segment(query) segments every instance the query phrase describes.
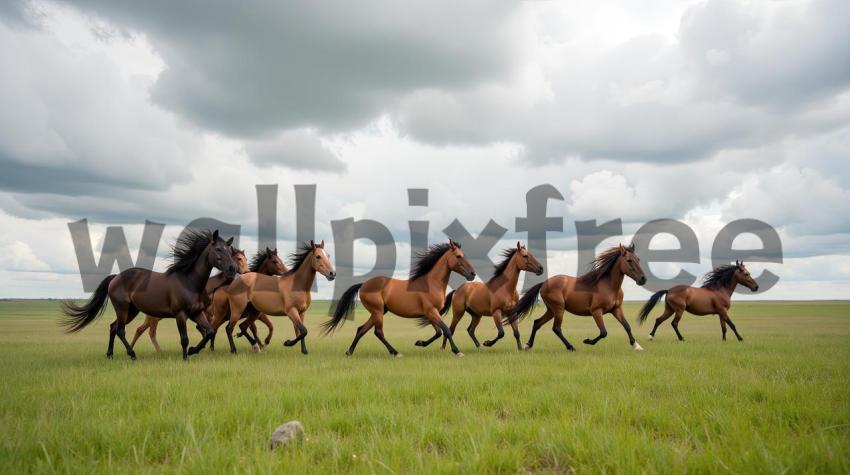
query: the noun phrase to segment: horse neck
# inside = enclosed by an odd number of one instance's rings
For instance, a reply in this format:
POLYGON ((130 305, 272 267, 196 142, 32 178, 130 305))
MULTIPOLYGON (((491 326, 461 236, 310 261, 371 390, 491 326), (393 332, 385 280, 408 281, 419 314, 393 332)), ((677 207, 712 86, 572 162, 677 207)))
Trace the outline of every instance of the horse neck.
POLYGON ((199 292, 204 290, 209 279, 212 267, 208 262, 209 249, 205 249, 196 260, 191 269, 185 276, 186 280, 191 288, 199 292))
POLYGON ((496 278, 495 283, 497 284, 496 288, 506 287, 509 289, 515 289, 519 278, 520 272, 519 266, 516 261, 517 257, 513 257, 508 265, 504 270, 500 276, 496 278))
POLYGON ((309 262, 306 261, 301 263, 300 267, 293 273, 293 287, 299 290, 311 289, 315 279, 316 271, 309 262))
POLYGON ((436 288, 441 289, 442 293, 444 293, 448 285, 451 270, 448 265, 447 259, 444 255, 425 276, 430 288, 436 288), (431 287, 432 285, 437 287, 431 287))
POLYGON ((611 270, 607 276, 607 281, 609 284, 612 291, 618 291, 621 289, 625 274, 620 270, 620 267, 618 263, 613 266, 611 270))
POLYGON ((735 278, 731 279, 729 284, 726 285, 723 289, 727 295, 731 298, 731 297, 735 290, 738 284, 735 278))

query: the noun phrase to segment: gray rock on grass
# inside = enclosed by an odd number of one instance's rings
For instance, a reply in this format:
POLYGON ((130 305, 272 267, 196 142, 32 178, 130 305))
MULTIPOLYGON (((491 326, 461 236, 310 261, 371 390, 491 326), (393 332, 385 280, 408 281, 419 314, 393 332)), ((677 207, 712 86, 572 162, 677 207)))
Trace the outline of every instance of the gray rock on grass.
POLYGON ((271 436, 270 443, 270 449, 275 449, 280 446, 284 446, 304 438, 304 429, 302 424, 298 421, 290 421, 277 427, 271 436))

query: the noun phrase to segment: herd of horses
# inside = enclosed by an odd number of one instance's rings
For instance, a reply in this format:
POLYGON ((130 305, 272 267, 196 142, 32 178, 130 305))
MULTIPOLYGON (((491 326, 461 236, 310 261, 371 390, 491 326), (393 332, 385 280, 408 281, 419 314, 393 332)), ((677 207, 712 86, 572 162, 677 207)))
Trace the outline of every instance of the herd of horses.
MULTIPOLYGON (((643 286, 647 281, 633 246, 614 246, 595 257, 587 273, 579 276, 555 275, 519 294, 516 288, 522 271, 542 275, 544 268, 522 243, 505 250, 488 282, 475 282, 475 271, 458 244, 450 239, 419 254, 407 279, 378 276, 349 287, 332 307, 332 317, 322 325, 325 334, 332 333, 354 314, 356 296, 369 313, 369 319, 358 328, 346 354, 352 356, 360 339, 371 330, 392 356, 402 356, 385 338, 383 328, 384 316, 388 313, 417 321, 420 326, 434 328, 434 336, 414 343, 423 348, 443 337, 442 348, 449 344, 454 355, 463 356, 453 338, 459 321, 468 313, 472 319, 467 331, 476 348, 494 346, 504 335, 503 325, 510 325, 519 351, 532 349, 538 331, 552 319, 552 330, 570 352, 576 349, 561 332, 564 313, 593 317, 600 334, 583 342, 592 346, 608 335, 602 316, 610 313, 623 327, 634 350, 642 351, 623 312, 623 282, 626 276, 643 286), (546 311, 534 321, 529 339, 523 346, 517 324, 531 313, 540 297, 546 311), (498 336, 481 344, 474 333, 482 317, 492 317, 498 336), (446 295, 452 272, 463 276, 468 281, 446 295), (442 317, 452 311, 451 325, 447 325, 442 317)), ((231 352, 237 353, 233 332, 237 329, 257 352, 270 343, 274 327, 268 316, 287 316, 293 324, 294 338, 283 341, 285 347, 300 345, 301 352, 307 355, 305 317, 311 302, 311 292, 317 273, 332 281, 337 275, 322 242, 306 242, 292 255, 288 268, 278 256, 277 248, 260 250, 249 262, 244 250, 236 249, 216 231, 185 231, 172 248, 172 261, 164 273, 135 267, 104 278, 87 303, 64 302, 62 323, 69 333, 80 331, 103 313, 109 298, 117 317, 110 327, 107 357, 112 359, 116 335, 132 360, 137 358, 133 348, 139 337, 147 330, 157 351, 156 331, 160 318, 176 319, 184 359, 203 350, 208 343, 213 350, 217 330, 224 324, 231 352), (131 342, 126 341, 125 327, 140 313, 147 315, 131 342), (190 348, 186 322, 193 321, 202 337, 198 344, 190 348), (268 327, 268 336, 261 342, 256 325, 257 319, 268 327), (221 271, 211 277, 213 269, 221 271)), ((739 341, 743 340, 729 316, 732 295, 739 283, 755 292, 759 286, 741 261, 721 266, 707 274, 701 287, 681 285, 654 293, 640 311, 638 321, 643 323, 661 298, 666 296, 664 311, 656 320, 648 339, 653 339, 659 326, 672 315, 672 326, 679 340, 684 340, 678 326, 684 312, 719 316, 724 341, 728 324, 739 341)))

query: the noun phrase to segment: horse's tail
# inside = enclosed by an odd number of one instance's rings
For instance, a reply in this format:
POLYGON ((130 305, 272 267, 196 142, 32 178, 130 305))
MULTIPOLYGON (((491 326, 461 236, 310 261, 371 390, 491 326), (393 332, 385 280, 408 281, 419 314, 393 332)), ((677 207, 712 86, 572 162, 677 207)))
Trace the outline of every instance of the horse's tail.
POLYGON ((62 311, 65 317, 61 319, 60 324, 66 327, 66 333, 74 333, 81 330, 102 315, 105 309, 105 305, 108 295, 108 288, 110 283, 117 275, 112 274, 106 277, 99 285, 88 301, 82 305, 78 305, 69 300, 62 302, 62 311))
POLYGON ((650 313, 662 296, 668 293, 668 290, 662 290, 653 294, 650 298, 644 305, 641 310, 638 317, 638 323, 643 324, 650 313))
POLYGON ((332 315, 331 319, 322 324, 323 330, 323 334, 326 335, 333 333, 345 320, 353 315, 355 307, 355 297, 364 283, 360 283, 352 286, 347 289, 339 300, 332 305, 331 309, 332 315))
POLYGON ((447 311, 451 308, 453 297, 455 290, 452 290, 451 292, 446 295, 445 302, 441 310, 440 309, 440 314, 441 316, 445 315, 447 311))
POLYGON ((530 314, 535 305, 543 283, 542 282, 530 288, 524 293, 515 306, 508 311, 504 322, 511 324, 517 321, 520 321, 530 314))

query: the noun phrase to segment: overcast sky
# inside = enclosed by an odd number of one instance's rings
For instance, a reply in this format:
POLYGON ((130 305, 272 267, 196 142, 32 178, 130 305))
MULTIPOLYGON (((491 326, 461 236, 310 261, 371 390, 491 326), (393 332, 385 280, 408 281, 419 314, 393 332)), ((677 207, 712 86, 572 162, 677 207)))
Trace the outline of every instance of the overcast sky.
MULTIPOLYGON (((700 242, 702 262, 683 266, 699 276, 709 270, 711 244, 722 225, 739 218, 760 218, 780 230, 785 258, 783 264, 751 264, 755 276, 767 268, 780 276, 780 284, 758 298, 846 298, 850 293, 850 26, 845 0, 783 1, 455 2, 249 2, 94 0, 55 2, 12 1, 0 5, 0 256, 0 297, 63 297, 84 295, 66 223, 88 217, 97 257, 107 225, 122 225, 135 252, 145 219, 167 224, 160 253, 188 221, 204 215, 243 225, 242 248, 256 250, 256 184, 280 184, 278 228, 282 250, 294 247, 294 183, 318 185, 317 237, 334 246, 329 221, 350 217, 375 219, 388 226, 399 243, 398 274, 405 274, 409 257, 407 220, 430 220, 432 242, 446 239, 441 231, 456 218, 475 235, 492 219, 509 231, 491 255, 527 236, 516 232, 514 218, 525 215, 525 192, 537 185, 551 183, 566 199, 549 203, 549 214, 565 218, 564 233, 550 233, 550 273, 576 273, 575 220, 622 218, 626 235, 609 243, 628 242, 637 226, 655 218, 676 218, 694 227, 700 242), (428 208, 408 207, 406 189, 430 188, 428 208)), ((356 262, 367 267, 375 251, 358 240, 356 262)), ((626 299, 645 299, 648 293, 628 283, 626 299)), ((652 269, 663 276, 674 276, 680 267, 659 264, 652 269)), ((330 284, 320 282, 320 295, 329 296, 330 284)), ((759 244, 744 237, 737 246, 759 244)))

